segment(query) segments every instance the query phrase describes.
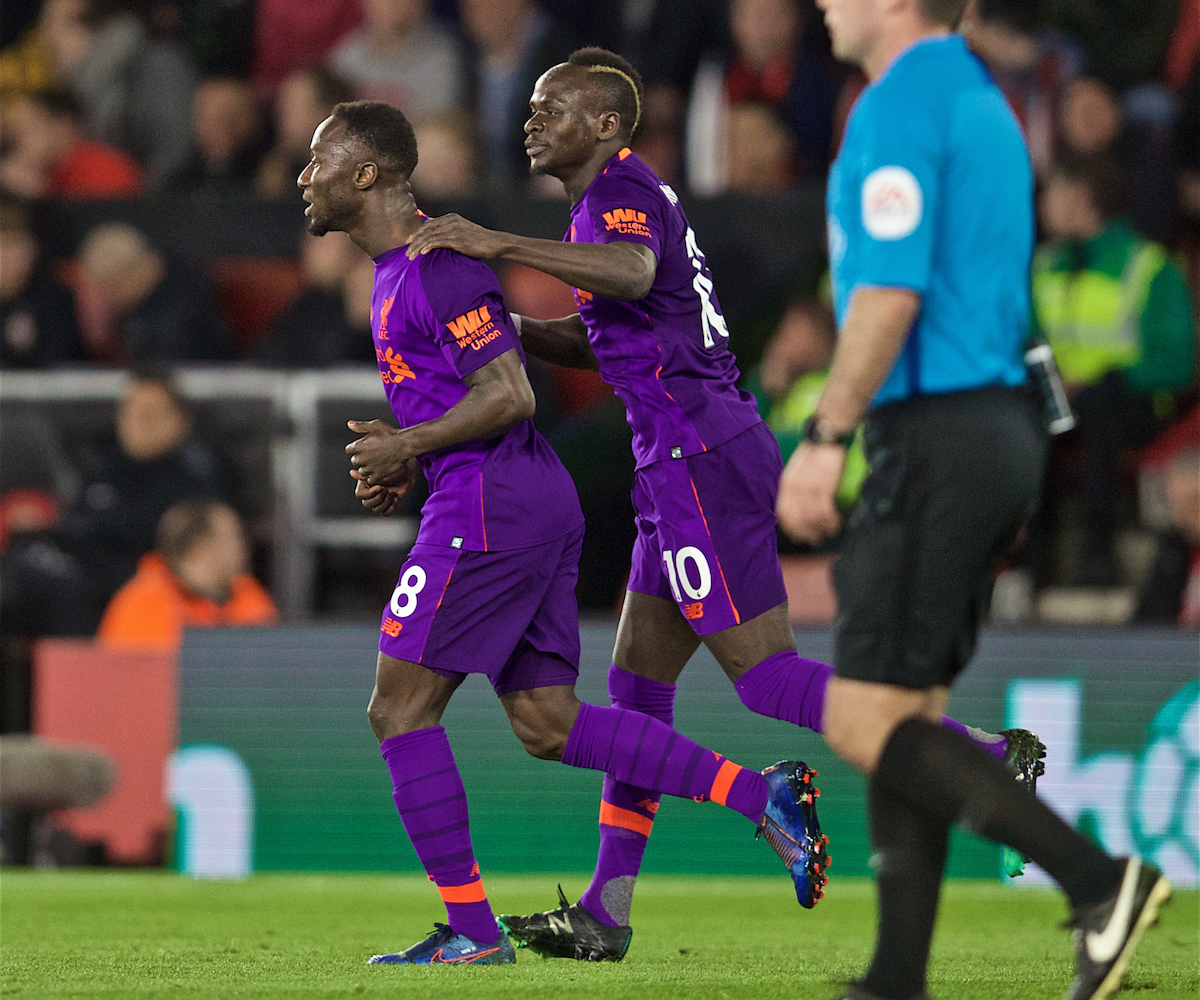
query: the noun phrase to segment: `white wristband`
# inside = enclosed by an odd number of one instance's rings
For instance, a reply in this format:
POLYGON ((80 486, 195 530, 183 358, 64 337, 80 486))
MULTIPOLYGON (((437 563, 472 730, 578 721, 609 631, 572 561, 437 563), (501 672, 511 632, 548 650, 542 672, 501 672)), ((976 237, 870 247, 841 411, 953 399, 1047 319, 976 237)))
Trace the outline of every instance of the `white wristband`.
POLYGON ((510 321, 515 328, 519 338, 522 333, 522 317, 518 314, 510 312, 508 313, 510 321))

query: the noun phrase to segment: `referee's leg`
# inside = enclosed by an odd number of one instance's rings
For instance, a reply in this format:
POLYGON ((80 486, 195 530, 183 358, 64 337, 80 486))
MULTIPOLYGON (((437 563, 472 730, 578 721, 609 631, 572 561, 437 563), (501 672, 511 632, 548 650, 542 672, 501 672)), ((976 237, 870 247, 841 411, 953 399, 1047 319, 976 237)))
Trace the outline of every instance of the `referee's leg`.
POLYGON ((873 459, 872 473, 849 525, 835 576, 840 604, 834 651, 838 675, 830 683, 825 699, 825 737, 833 750, 869 777, 869 811, 879 905, 878 947, 858 994, 892 1000, 921 998, 950 829, 955 822, 1028 855, 1058 880, 1078 913, 1115 895, 1127 868, 1081 836, 1014 780, 1003 765, 965 738, 938 725, 953 680, 972 653, 993 566, 1036 498, 1039 474, 1029 455, 1041 454, 1035 440, 1024 441, 1021 418, 1002 400, 951 400, 909 407, 873 459), (957 428, 954 436, 937 433, 947 425, 957 428))

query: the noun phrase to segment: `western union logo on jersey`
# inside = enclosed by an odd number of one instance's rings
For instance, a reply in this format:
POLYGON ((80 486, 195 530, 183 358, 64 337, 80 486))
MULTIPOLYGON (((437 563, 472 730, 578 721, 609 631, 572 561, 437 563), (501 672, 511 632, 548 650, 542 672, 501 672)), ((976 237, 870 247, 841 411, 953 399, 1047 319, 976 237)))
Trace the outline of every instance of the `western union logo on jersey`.
POLYGON ((649 238, 652 234, 646 224, 647 218, 646 213, 629 208, 616 208, 602 214, 608 231, 616 230, 621 233, 641 236, 649 238))
POLYGON ((446 324, 447 328, 455 338, 459 347, 465 349, 469 347, 473 350, 478 350, 500 336, 500 331, 494 326, 488 306, 482 306, 477 309, 469 311, 446 324))

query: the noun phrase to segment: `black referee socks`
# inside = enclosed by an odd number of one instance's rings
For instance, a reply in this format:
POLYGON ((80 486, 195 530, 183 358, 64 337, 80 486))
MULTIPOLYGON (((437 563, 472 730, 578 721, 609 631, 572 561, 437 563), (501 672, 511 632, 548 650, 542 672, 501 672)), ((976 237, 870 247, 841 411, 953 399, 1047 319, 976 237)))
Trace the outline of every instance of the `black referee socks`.
POLYGON ((907 1000, 924 995, 925 974, 938 903, 949 838, 949 826, 918 811, 872 779, 869 785, 870 821, 874 853, 871 860, 878 889, 878 927, 876 951, 862 983, 866 989, 883 1000, 907 1000))
POLYGON ((960 735, 928 721, 912 718, 899 725, 886 744, 873 781, 908 805, 947 826, 957 821, 973 832, 1021 851, 1046 870, 1059 884, 1075 907, 1100 901, 1118 891, 1125 868, 1055 815, 1047 806, 1017 783, 1003 765, 960 735))

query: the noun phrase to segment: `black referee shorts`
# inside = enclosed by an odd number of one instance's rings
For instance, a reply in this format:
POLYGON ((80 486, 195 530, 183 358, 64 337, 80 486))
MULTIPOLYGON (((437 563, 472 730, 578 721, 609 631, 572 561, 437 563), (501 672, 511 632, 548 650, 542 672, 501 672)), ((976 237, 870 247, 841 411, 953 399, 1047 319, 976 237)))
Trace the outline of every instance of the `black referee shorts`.
POLYGON ((1032 396, 1022 389, 988 388, 973 391, 917 398, 882 408, 868 417, 864 439, 871 470, 847 527, 833 577, 840 607, 834 629, 834 660, 838 676, 920 689, 951 684, 972 655, 991 593, 992 573, 1037 505, 1049 440, 1032 396))

